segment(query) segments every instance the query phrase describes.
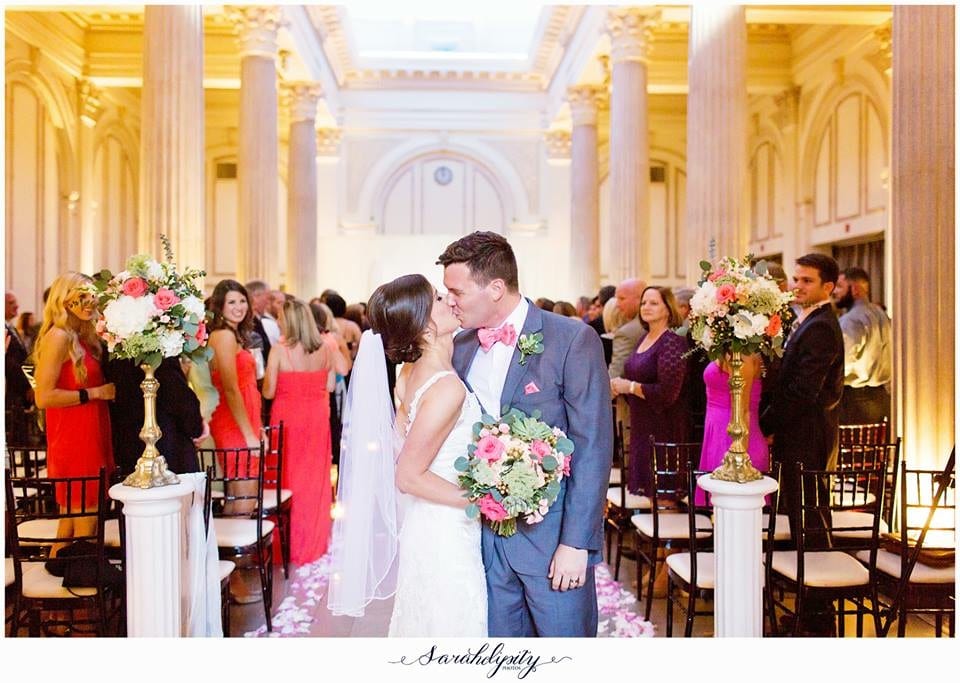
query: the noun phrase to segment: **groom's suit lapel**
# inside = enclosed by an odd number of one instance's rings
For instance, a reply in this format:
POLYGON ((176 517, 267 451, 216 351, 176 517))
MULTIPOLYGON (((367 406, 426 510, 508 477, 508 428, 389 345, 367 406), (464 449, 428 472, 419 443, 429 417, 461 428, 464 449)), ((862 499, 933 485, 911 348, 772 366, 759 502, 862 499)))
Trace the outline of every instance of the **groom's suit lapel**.
POLYGON ((542 310, 528 299, 528 312, 522 329, 518 335, 518 339, 504 383, 500 399, 500 409, 510 404, 513 396, 528 370, 531 359, 527 358, 527 364, 520 365, 520 356, 519 335, 530 335, 542 330, 543 318, 542 310))

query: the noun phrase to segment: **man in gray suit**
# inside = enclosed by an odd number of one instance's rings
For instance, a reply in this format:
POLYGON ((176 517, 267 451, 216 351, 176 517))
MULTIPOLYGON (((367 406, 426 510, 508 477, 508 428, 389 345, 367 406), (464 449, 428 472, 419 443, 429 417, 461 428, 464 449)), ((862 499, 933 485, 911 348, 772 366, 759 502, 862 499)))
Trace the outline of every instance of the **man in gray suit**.
POLYGON ((612 456, 612 428, 609 387, 600 340, 586 325, 539 309, 519 293, 517 267, 512 248, 502 236, 489 232, 475 232, 449 245, 437 262, 444 266, 444 283, 448 291, 448 300, 464 329, 455 339, 453 365, 489 415, 500 416, 512 407, 529 414, 539 409, 543 422, 563 430, 575 445, 570 475, 563 480, 558 497, 543 520, 536 524, 518 523, 517 533, 507 539, 497 535, 485 525, 482 532, 482 553, 488 588, 488 628, 490 637, 595 637, 598 621, 594 569, 601 557, 604 506, 612 456), (542 334, 543 352, 521 358, 518 337, 542 334))
POLYGON ((621 377, 623 373, 625 362, 637 347, 640 341, 646 333, 641 324, 639 317, 639 311, 642 292, 647 287, 644 281, 634 278, 629 278, 620 283, 616 290, 617 307, 626 322, 614 331, 612 356, 608 371, 610 379, 621 377))

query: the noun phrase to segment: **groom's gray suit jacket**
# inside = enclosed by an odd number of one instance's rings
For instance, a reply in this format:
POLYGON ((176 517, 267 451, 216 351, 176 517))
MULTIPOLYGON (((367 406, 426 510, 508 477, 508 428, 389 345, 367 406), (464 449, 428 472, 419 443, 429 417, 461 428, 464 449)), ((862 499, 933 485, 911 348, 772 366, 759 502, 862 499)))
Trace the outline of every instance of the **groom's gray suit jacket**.
MULTIPOLYGON (((603 518, 612 458, 613 437, 610 390, 601 341, 594 330, 580 321, 543 311, 531 303, 521 334, 542 333, 544 352, 528 357, 525 365, 521 365, 519 345, 515 349, 501 395, 501 408, 514 407, 527 414, 540 409, 542 421, 564 431, 575 445, 570 476, 563 479, 559 496, 541 523, 530 525, 520 519, 516 535, 501 540, 510 565, 517 573, 546 575, 558 543, 588 550, 588 562, 591 566, 600 561, 603 535, 603 518), (532 382, 538 390, 527 393, 526 388, 532 382)), ((476 329, 462 331, 455 339, 454 366, 465 382, 479 344, 476 329)), ((483 557, 485 566, 489 566, 495 534, 484 524, 483 533, 483 557)))

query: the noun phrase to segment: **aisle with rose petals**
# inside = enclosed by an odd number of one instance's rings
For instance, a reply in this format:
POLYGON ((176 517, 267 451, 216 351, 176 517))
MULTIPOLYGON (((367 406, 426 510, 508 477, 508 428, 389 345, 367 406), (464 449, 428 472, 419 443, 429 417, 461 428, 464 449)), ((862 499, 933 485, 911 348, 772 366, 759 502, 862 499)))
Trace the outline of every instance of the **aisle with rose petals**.
MULTIPOLYGON (((273 618, 273 632, 268 634, 265 625, 245 633, 245 637, 260 637, 385 636, 388 626, 392 601, 379 601, 369 606, 365 619, 352 619, 348 617, 331 617, 325 605, 331 556, 327 555, 317 561, 297 568, 287 584, 287 594, 279 603, 273 618), (357 622, 369 622, 360 627, 357 622)), ((596 567, 596 588, 599 614, 598 637, 614 637, 618 638, 649 637, 655 635, 655 626, 641 617, 635 595, 612 577, 606 564, 602 563, 596 567)))

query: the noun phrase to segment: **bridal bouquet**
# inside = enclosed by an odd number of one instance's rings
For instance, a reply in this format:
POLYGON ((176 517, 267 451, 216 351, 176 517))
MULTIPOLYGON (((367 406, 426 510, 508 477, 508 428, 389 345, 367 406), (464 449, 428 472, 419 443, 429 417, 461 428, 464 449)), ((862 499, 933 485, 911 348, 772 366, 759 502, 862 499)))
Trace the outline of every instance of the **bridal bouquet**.
POLYGON ((717 360, 729 352, 739 352, 745 354, 762 353, 769 358, 783 356, 784 326, 793 316, 789 305, 793 297, 793 292, 781 292, 776 282, 768 273, 765 261, 759 261, 751 268, 749 255, 740 261, 728 257, 723 259, 715 266, 707 261, 701 261, 702 277, 698 287, 690 302, 690 320, 693 339, 707 354, 711 360, 717 360))
POLYGON ((173 256, 167 237, 161 236, 167 262, 159 262, 146 255, 140 254, 129 257, 124 271, 114 275, 107 269, 94 276, 101 316, 97 323, 97 333, 106 342, 111 357, 132 359, 138 364, 148 364, 154 368, 158 367, 164 357, 185 356, 193 360, 208 359, 213 354, 207 347, 206 313, 201 292, 194 281, 205 276, 205 271, 190 268, 179 274, 173 262, 173 256))
POLYGON ((470 519, 485 518, 497 534, 508 538, 517 531, 517 519, 522 516, 529 525, 541 522, 560 492, 560 481, 569 474, 574 445, 564 432, 541 421, 539 410, 529 415, 512 408, 506 415, 498 420, 486 415, 473 426, 473 442, 467 447, 468 455, 457 459, 454 466, 460 474, 459 483, 471 502, 465 510, 470 519))

